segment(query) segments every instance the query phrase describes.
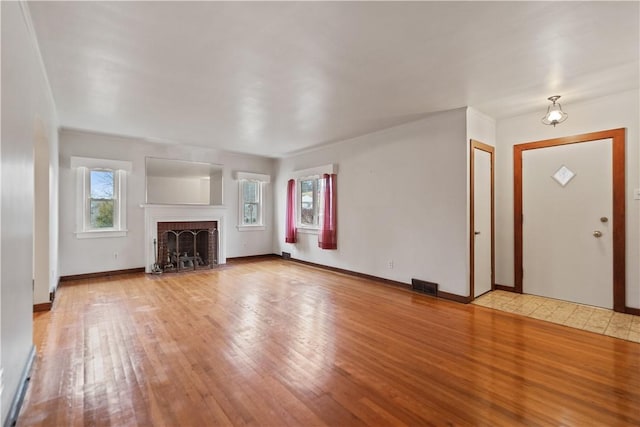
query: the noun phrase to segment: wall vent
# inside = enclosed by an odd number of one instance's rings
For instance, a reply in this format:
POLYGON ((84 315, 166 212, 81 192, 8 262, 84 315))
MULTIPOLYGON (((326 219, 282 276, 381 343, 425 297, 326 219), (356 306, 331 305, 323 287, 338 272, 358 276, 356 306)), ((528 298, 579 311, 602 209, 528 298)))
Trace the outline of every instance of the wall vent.
POLYGON ((412 279, 411 283, 412 287, 412 290, 418 292, 423 293, 428 295, 437 296, 438 283, 435 283, 417 279, 412 279))
POLYGON ((287 260, 291 258, 291 253, 287 252, 284 252, 283 250, 282 255, 282 259, 283 259, 287 260))

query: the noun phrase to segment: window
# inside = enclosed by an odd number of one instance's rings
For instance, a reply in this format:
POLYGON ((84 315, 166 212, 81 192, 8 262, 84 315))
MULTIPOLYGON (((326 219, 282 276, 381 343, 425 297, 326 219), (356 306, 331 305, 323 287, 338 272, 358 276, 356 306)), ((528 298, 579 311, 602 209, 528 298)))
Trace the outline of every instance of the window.
POLYGON ((131 168, 131 162, 72 157, 71 166, 77 169, 77 201, 76 234, 77 238, 108 237, 117 237, 126 236, 126 174, 131 168))
POLYGON ((320 230, 323 212, 323 201, 322 196, 323 192, 322 177, 325 174, 331 174, 336 173, 337 165, 331 164, 295 171, 293 176, 296 180, 296 205, 295 209, 296 221, 296 228, 300 231, 314 234, 320 230))
POLYGON ((115 205, 118 201, 115 197, 115 193, 116 173, 112 170, 90 169, 88 174, 89 180, 89 202, 87 205, 89 211, 87 215, 89 222, 86 228, 93 229, 97 229, 114 228, 114 224, 118 224, 115 217, 115 205))
POLYGON ((262 226, 262 209, 261 196, 262 182, 251 180, 240 180, 240 191, 242 204, 241 209, 241 213, 240 226, 262 226))
POLYGON ((239 182, 239 206, 238 231, 265 230, 264 211, 264 193, 266 183, 270 182, 270 176, 268 175, 244 172, 236 172, 236 177, 239 182))
POLYGON ((298 186, 299 190, 298 197, 298 224, 300 228, 317 229, 319 225, 320 197, 320 176, 314 176, 312 177, 306 177, 298 179, 298 186))

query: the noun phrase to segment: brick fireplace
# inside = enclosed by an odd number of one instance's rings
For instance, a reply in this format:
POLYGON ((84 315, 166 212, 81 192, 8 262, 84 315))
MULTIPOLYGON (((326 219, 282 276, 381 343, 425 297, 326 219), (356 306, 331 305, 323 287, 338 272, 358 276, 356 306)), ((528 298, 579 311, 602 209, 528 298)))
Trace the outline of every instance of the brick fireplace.
POLYGON ((145 259, 145 272, 151 273, 156 260, 161 269, 167 264, 174 264, 175 270, 166 271, 184 271, 188 269, 210 268, 226 263, 225 236, 225 226, 226 208, 222 206, 200 205, 180 205, 146 204, 140 206, 144 209, 145 259), (190 258, 180 260, 177 255, 174 263, 170 252, 176 252, 180 251, 180 256, 190 258), (203 242, 205 231, 200 230, 207 230, 208 242, 205 246, 203 242), (193 232, 200 237, 195 237, 195 250, 194 247, 193 232), (197 252, 202 260, 202 264, 198 263, 197 252), (179 270, 181 260, 185 268, 179 270), (162 242, 163 232, 167 240, 162 242), (164 233, 172 229, 174 233, 164 233), (176 237, 176 247, 172 246, 176 237), (167 239, 171 235, 171 243, 167 239), (192 263, 194 267, 189 267, 192 263))
POLYGON ((218 250, 217 245, 218 221, 173 221, 171 222, 158 222, 157 226, 158 256, 158 263, 163 272, 176 272, 188 270, 210 269, 218 264, 218 250))

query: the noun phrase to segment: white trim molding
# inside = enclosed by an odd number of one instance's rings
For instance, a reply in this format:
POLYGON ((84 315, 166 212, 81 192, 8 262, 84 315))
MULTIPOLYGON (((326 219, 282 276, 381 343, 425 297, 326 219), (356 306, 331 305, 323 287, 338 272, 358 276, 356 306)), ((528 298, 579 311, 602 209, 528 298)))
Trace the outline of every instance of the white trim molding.
POLYGON ((238 231, 263 231, 266 229, 264 216, 265 206, 264 208, 265 200, 264 194, 266 190, 266 184, 270 183, 271 179, 270 175, 248 172, 236 171, 234 174, 235 178, 238 182, 238 224, 236 227, 238 231), (259 220, 257 224, 243 224, 244 202, 244 193, 243 182, 245 181, 249 181, 258 183, 259 198, 258 203, 258 218, 259 220))
POLYGON ((132 171, 132 162, 128 161, 124 161, 107 159, 101 159, 84 157, 70 156, 70 164, 71 168, 77 168, 82 167, 89 168, 101 168, 117 170, 122 170, 129 173, 132 171))
POLYGON ((71 168, 76 170, 76 229, 75 234, 78 239, 115 237, 125 237, 127 233, 127 175, 132 169, 132 162, 106 159, 101 159, 71 156, 70 161, 71 168), (93 229, 89 225, 89 208, 88 203, 90 187, 89 170, 102 168, 114 171, 114 228, 93 229))
POLYGON ((255 173, 236 171, 235 174, 235 180, 245 180, 256 181, 266 183, 270 183, 271 179, 270 175, 255 173))

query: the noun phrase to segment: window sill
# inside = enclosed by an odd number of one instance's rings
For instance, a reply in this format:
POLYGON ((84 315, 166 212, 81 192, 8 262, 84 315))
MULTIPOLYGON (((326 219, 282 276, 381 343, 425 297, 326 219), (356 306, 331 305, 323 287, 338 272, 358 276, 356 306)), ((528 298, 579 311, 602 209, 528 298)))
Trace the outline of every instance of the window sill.
POLYGON ((313 234, 317 235, 319 233, 319 229, 315 228, 297 227, 297 231, 298 233, 307 234, 313 234))
POLYGON ((245 225, 241 226, 237 226, 235 227, 239 230, 237 231, 263 231, 267 228, 263 225, 245 225))
POLYGON ((128 230, 98 230, 94 231, 84 231, 75 233, 77 239, 101 238, 122 237, 126 237, 128 230))

